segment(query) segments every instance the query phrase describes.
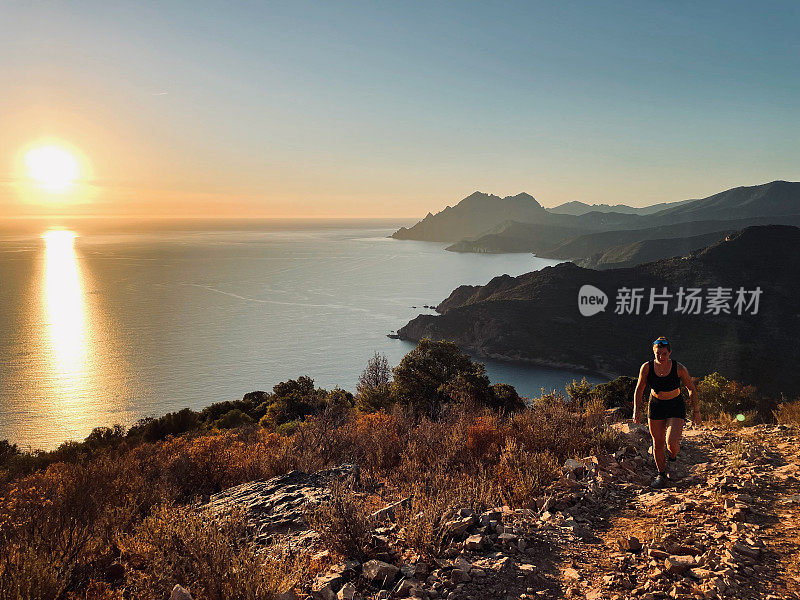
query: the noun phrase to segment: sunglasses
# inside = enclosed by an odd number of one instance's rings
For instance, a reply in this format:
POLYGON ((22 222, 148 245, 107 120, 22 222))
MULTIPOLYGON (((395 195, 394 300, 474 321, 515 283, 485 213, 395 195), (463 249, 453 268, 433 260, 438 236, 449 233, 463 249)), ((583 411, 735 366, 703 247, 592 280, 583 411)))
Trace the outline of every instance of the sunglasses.
POLYGON ((653 345, 659 345, 668 346, 669 344, 670 343, 666 340, 657 340, 653 342, 653 345))

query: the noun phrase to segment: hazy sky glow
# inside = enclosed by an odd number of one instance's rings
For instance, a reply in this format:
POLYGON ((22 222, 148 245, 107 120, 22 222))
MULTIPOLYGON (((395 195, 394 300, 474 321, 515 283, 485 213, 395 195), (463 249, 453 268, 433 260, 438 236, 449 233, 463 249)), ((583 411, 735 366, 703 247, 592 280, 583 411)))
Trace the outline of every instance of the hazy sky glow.
POLYGON ((633 0, 628 2, 216 2, 29 2, 3 1, 0 15, 0 217, 43 214, 422 217, 477 190, 504 195, 527 191, 547 207, 571 200, 641 205, 704 196, 732 187, 800 177, 800 2, 697 2, 633 0), (81 184, 59 194, 32 186, 24 171, 25 152, 35 145, 57 144, 74 152, 81 165, 81 184))

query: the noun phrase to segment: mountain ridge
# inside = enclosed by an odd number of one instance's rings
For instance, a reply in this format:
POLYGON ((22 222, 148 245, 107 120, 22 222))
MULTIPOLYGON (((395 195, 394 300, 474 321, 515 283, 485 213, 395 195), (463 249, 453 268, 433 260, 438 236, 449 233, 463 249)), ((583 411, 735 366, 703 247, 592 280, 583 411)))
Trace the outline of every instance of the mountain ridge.
MULTIPOLYGON (((450 242, 452 251, 502 252, 518 251, 553 252, 556 247, 546 250, 542 241, 543 227, 563 228, 562 244, 569 243, 582 230, 584 235, 600 234, 611 231, 629 231, 671 226, 692 230, 691 223, 699 221, 725 221, 750 219, 754 222, 737 225, 761 224, 758 220, 765 219, 770 223, 781 223, 783 217, 800 215, 800 183, 778 180, 764 184, 732 188, 705 198, 663 203, 666 208, 646 214, 635 214, 594 209, 580 214, 562 214, 542 207, 531 195, 524 192, 503 198, 481 192, 475 192, 457 204, 435 214, 430 213, 421 221, 409 228, 402 227, 392 234, 393 238, 445 242, 450 242), (513 233, 506 233, 495 231, 507 221, 539 226, 530 228, 528 249, 518 226, 513 233), (488 244, 482 244, 478 239, 486 235, 491 236, 488 244)), ((553 258, 588 258, 602 249, 594 248, 580 255, 547 254, 553 258)), ((715 226, 717 231, 731 228, 735 224, 715 226)), ((556 233, 555 229, 546 236, 552 242, 556 233)), ((683 234, 674 237, 687 237, 707 231, 687 235, 683 234)))

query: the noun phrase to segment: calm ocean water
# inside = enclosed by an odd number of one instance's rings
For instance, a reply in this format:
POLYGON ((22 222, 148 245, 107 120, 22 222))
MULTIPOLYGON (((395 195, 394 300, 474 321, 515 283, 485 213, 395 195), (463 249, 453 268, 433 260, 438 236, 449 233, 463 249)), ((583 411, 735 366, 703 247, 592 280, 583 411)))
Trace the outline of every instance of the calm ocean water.
MULTIPOLYGON (((557 263, 527 254, 485 255, 444 252, 446 244, 395 240, 386 237, 404 221, 324 221, 174 222, 109 224, 98 221, 5 223, 0 232, 0 437, 30 448, 51 448, 66 439, 83 439, 96 425, 129 424, 144 416, 156 416, 188 406, 197 409, 214 402, 239 398, 249 390, 270 390, 278 382, 308 374, 318 386, 354 390, 356 380, 374 351, 386 353, 392 367, 415 345, 385 337, 420 313, 435 312, 421 307, 437 304, 460 284, 483 284, 501 273, 516 275, 557 263)), ((512 383, 524 395, 537 396, 542 388, 561 389, 576 373, 484 361, 492 381, 512 383)))

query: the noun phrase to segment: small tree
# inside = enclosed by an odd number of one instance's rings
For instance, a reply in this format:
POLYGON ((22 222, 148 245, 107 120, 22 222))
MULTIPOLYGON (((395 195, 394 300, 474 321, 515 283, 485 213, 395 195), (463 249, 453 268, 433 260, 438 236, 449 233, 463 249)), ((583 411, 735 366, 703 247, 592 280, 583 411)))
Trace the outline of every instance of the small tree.
POLYGON ((391 370, 386 356, 375 351, 373 357, 369 360, 365 369, 359 378, 357 386, 357 394, 360 395, 365 391, 387 386, 390 382, 391 370))
MULTIPOLYGON (((302 420, 311 415, 318 414, 325 409, 328 392, 321 388, 315 388, 313 379, 307 376, 302 376, 297 379, 282 382, 273 386, 273 394, 270 402, 260 422, 264 426, 273 428, 291 421, 302 420)), ((337 392, 334 396, 334 401, 341 398, 337 392)))
POLYGON ((366 388, 358 395, 356 405, 357 409, 363 413, 371 413, 390 408, 393 403, 391 385, 385 385, 373 388, 366 388))
POLYGON ((473 370, 457 373, 444 387, 446 393, 453 400, 460 403, 466 408, 475 409, 479 407, 492 404, 492 390, 483 364, 478 363, 473 370))
POLYGON ((7 440, 0 440, 0 466, 4 465, 8 461, 12 458, 20 454, 20 451, 17 445, 11 443, 7 440))
POLYGON ((369 413, 388 408, 392 404, 390 379, 391 371, 385 354, 380 354, 376 351, 359 378, 357 385, 356 404, 358 409, 363 412, 369 413))

